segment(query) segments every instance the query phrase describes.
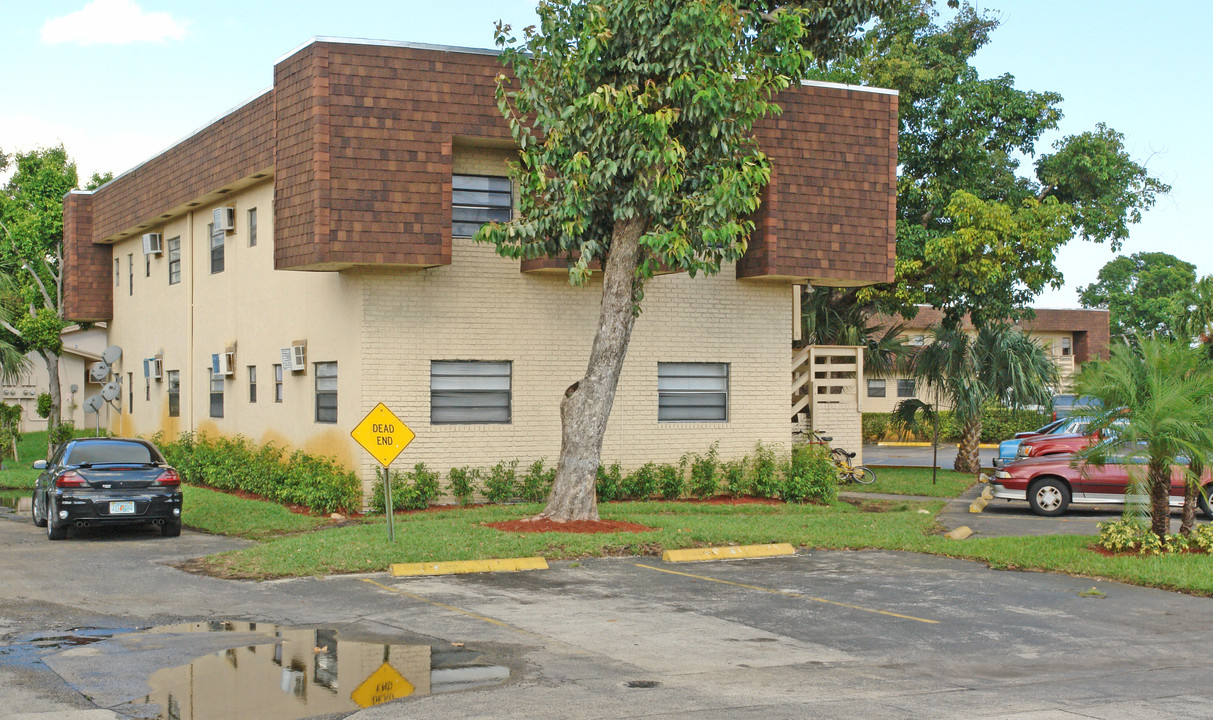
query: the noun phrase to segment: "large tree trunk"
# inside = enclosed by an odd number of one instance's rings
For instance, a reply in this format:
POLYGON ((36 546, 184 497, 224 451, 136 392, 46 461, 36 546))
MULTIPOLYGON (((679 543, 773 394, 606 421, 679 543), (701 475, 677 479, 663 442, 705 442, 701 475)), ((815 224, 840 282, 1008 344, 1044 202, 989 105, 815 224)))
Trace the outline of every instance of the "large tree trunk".
POLYGON ((979 414, 966 420, 954 465, 956 471, 965 473, 976 474, 980 472, 979 446, 982 427, 982 419, 979 414))
POLYGON ((44 350, 40 352, 44 360, 48 374, 49 384, 48 392, 51 398, 50 412, 47 419, 48 437, 47 460, 51 457, 55 449, 52 438, 54 429, 61 424, 61 388, 59 374, 59 358, 58 354, 44 350))
POLYGON ((1170 525, 1170 468, 1168 459, 1156 460, 1152 458, 1149 463, 1148 467, 1151 501, 1151 531, 1162 541, 1168 533, 1170 525))
POLYGON ((538 517, 561 522, 598 519, 595 486, 603 439, 635 318, 633 311, 635 282, 640 253, 639 239, 645 230, 643 221, 635 219, 616 222, 605 269, 599 325, 593 344, 585 376, 567 389, 561 403, 562 445, 555 481, 545 509, 538 517))

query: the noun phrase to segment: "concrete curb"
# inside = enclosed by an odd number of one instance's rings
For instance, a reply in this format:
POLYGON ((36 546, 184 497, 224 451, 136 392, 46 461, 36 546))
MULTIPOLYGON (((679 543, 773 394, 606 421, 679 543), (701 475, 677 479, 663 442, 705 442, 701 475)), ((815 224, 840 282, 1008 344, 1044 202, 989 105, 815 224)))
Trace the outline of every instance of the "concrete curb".
POLYGON ((529 557, 523 558, 417 563, 406 563, 392 564, 388 572, 395 577, 422 576, 492 572, 513 572, 527 570, 547 570, 548 566, 544 557, 529 557))
POLYGON ((796 554, 793 546, 789 543, 765 544, 741 546, 729 546, 702 548, 691 548, 665 551, 662 558, 664 562, 698 562, 714 560, 770 557, 796 554))

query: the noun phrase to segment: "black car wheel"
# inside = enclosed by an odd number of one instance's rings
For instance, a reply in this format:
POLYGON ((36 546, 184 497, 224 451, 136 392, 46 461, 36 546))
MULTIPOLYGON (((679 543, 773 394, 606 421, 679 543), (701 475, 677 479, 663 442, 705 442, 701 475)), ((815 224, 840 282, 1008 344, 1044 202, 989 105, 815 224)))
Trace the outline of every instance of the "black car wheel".
POLYGON ((163 537, 176 537, 180 536, 182 528, 181 520, 167 520, 161 527, 163 537))
POLYGON ((56 526, 52 519, 48 519, 46 526, 48 539, 53 541, 65 539, 67 535, 68 530, 67 526, 56 526))
POLYGON ((1059 516, 1065 512, 1071 500, 1071 493, 1066 484, 1055 478, 1045 478, 1034 483, 1029 489, 1027 496, 1030 506, 1034 513, 1044 516, 1059 516))
POLYGON ((36 491, 33 494, 31 506, 31 512, 34 526, 40 528, 46 526, 47 522, 45 515, 44 503, 39 502, 41 494, 36 491))
POLYGON ((1199 489, 1197 495, 1198 505, 1207 519, 1213 520, 1213 509, 1210 502, 1210 494, 1213 494, 1213 483, 1199 489))

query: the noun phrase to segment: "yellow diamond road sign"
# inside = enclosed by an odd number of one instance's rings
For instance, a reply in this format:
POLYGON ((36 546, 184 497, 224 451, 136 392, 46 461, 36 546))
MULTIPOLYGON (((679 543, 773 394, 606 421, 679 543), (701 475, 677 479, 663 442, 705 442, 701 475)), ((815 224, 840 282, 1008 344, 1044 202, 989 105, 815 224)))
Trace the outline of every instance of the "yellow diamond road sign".
POLYGON ((390 665, 385 662, 351 693, 351 699, 363 708, 369 707, 410 695, 415 691, 415 687, 390 665))
POLYGON ((414 433, 381 402, 350 432, 352 437, 384 466, 388 466, 415 437, 414 433))

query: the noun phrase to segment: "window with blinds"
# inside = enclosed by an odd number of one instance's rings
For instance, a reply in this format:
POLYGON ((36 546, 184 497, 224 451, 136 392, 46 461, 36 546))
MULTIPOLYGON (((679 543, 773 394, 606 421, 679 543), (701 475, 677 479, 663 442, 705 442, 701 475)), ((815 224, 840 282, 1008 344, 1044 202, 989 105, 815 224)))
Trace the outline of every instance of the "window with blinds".
POLYGON ((317 362, 315 366, 315 422, 320 423, 336 423, 338 407, 338 362, 317 362))
POLYGON ((504 222, 511 219, 512 197, 510 178, 466 175, 453 175, 452 180, 452 236, 457 237, 473 237, 483 224, 492 221, 504 222))
POLYGON ((725 363, 658 363, 658 420, 665 422, 724 422, 728 420, 729 365, 725 363))
POLYGON ((431 361, 431 424, 474 424, 507 423, 511 422, 511 383, 512 363, 508 361, 431 361))

